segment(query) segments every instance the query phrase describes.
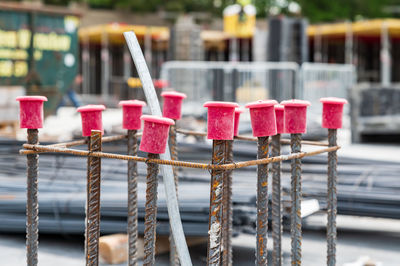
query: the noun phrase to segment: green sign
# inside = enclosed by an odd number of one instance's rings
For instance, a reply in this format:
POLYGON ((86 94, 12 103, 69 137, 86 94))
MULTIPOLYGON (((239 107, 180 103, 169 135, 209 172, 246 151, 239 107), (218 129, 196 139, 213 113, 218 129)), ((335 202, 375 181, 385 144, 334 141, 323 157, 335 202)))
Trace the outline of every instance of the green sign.
POLYGON ((23 86, 27 89, 27 94, 36 94, 45 95, 49 98, 49 102, 45 104, 46 111, 51 111, 55 109, 64 94, 72 84, 78 69, 78 32, 79 18, 75 16, 25 12, 4 10, 0 10, 0 86, 23 86))

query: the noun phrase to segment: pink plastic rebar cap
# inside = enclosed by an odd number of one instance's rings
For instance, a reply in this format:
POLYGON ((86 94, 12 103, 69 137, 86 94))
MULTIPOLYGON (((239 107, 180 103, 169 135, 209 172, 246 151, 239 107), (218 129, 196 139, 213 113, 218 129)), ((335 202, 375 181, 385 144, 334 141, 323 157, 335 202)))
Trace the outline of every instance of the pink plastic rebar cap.
POLYGON ((326 98, 321 98, 319 102, 323 103, 322 122, 322 127, 324 128, 333 129, 337 129, 342 127, 343 106, 348 103, 346 99, 333 97, 330 97, 326 98))
POLYGON ((204 104, 203 106, 208 108, 207 123, 207 138, 215 140, 232 140, 234 135, 234 116, 235 108, 240 106, 237 104, 232 102, 210 101, 204 104))
POLYGON ((282 134, 287 132, 285 132, 284 123, 284 106, 279 104, 278 104, 274 106, 275 111, 276 121, 277 134, 282 134))
POLYGON ((163 109, 163 116, 172 119, 178 120, 181 118, 182 102, 186 97, 186 94, 174 91, 167 91, 160 94, 164 98, 163 109))
POLYGON ((100 130, 104 135, 104 131, 102 121, 102 111, 106 109, 107 108, 103 105, 88 105, 77 108, 79 109, 76 110, 81 113, 82 125, 82 136, 91 136, 91 131, 94 130, 100 130))
POLYGON ((43 126, 44 115, 43 112, 43 102, 48 100, 43 96, 20 96, 15 99, 20 102, 20 128, 35 129, 42 128, 43 126))
POLYGON ((291 100, 284 101, 280 104, 284 105, 284 126, 286 133, 295 134, 306 133, 307 121, 307 107, 311 105, 310 102, 302 100, 293 99, 291 100))
POLYGON ((260 101, 253 102, 246 105, 245 107, 250 109, 250 114, 253 133, 253 136, 258 137, 272 136, 277 134, 275 113, 274 106, 278 102, 274 100, 258 100, 260 101))
POLYGON ((120 101, 118 105, 122 106, 123 116, 123 121, 122 126, 124 129, 131 130, 139 130, 141 127, 141 122, 140 118, 142 115, 142 110, 143 106, 146 106, 146 103, 142 101, 138 100, 127 100, 123 101, 120 101))
POLYGON ((161 154, 165 152, 169 133, 169 129, 170 125, 174 125, 174 121, 168 118, 151 115, 142 115, 140 119, 144 121, 144 127, 139 149, 142 151, 155 154, 161 154))
POLYGON ((239 126, 240 114, 244 112, 245 111, 241 108, 235 108, 235 112, 234 125, 234 136, 238 136, 239 131, 237 130, 239 130, 239 126))

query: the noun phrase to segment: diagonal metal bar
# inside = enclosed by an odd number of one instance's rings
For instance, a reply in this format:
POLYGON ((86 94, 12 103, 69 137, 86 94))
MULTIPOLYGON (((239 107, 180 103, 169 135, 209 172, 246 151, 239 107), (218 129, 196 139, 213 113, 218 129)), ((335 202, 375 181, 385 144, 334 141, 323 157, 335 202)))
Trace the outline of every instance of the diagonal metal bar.
MULTIPOLYGON (((85 232, 85 249, 86 265, 95 266, 99 265, 99 248, 100 226, 100 197, 101 175, 101 158, 95 157, 88 157, 87 194, 85 232)), ((102 149, 102 132, 97 130, 92 130, 89 142, 89 152, 100 152, 102 149)))
MULTIPOLYGON (((337 203, 337 192, 336 188, 337 184, 337 152, 333 151, 328 153, 328 189, 327 193, 328 197, 327 202, 327 212, 328 216, 327 231, 327 266, 336 266, 336 252, 337 230, 336 225, 337 203)), ((337 146, 337 129, 328 129, 328 138, 329 146, 337 146)))
MULTIPOLYGON (((291 198, 292 202, 291 211, 291 261, 292 265, 301 265, 301 247, 302 235, 301 204, 301 158, 292 159, 291 166, 291 198)), ((291 134, 291 153, 297 153, 301 152, 301 134, 291 134)))
MULTIPOLYGON (((128 186, 128 219, 127 223, 128 225, 127 229, 128 235, 128 266, 137 266, 137 251, 138 229, 138 213, 137 200, 138 202, 137 193, 137 180, 138 176, 137 167, 137 162, 133 161, 128 161, 128 172, 127 176, 128 186)), ((137 155, 138 145, 138 141, 136 135, 137 130, 128 130, 127 134, 128 138, 128 155, 135 156, 137 155)))
MULTIPOLYGON (((256 265, 267 265, 267 244, 268 222, 268 164, 264 164, 262 165, 258 165, 257 172, 257 213, 256 236, 256 265)), ((259 159, 268 158, 268 137, 258 137, 258 153, 257 158, 259 159)))
MULTIPOLYGON (((175 243, 181 264, 187 266, 191 266, 192 264, 184 233, 180 215, 178 203, 175 191, 176 191, 174 183, 172 166, 162 165, 161 170, 163 177, 163 182, 165 189, 168 212, 170 220, 170 225, 172 230, 175 243)), ((143 87, 151 114, 161 116, 162 114, 156 92, 144 57, 141 48, 134 32, 124 32, 124 36, 143 87)), ((165 153, 160 155, 161 160, 170 160, 170 155, 168 145, 167 145, 165 153)))
MULTIPOLYGON (((27 218, 26 225, 26 237, 27 259, 27 265, 32 266, 36 266, 38 263, 38 200, 38 162, 39 154, 27 154, 27 199, 26 214, 27 218)), ((28 136, 27 140, 28 144, 38 144, 38 129, 27 129, 28 136)))

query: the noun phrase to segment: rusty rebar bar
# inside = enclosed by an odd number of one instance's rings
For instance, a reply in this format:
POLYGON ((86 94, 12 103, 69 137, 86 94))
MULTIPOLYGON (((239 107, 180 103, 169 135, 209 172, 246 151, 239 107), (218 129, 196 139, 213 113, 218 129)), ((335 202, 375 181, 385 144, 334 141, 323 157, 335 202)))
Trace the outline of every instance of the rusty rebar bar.
MULTIPOLYGON (((97 157, 88 157, 88 165, 87 188, 86 216, 85 241, 85 249, 86 265, 95 266, 99 265, 99 248, 100 226, 100 203, 101 169, 101 158, 97 157)), ((92 130, 89 140, 89 152, 98 152, 102 150, 102 133, 98 130, 92 130)))
MULTIPOLYGON (((178 152, 176 136, 176 119, 175 122, 174 120, 175 124, 170 126, 169 137, 169 145, 171 153, 171 159, 177 161, 178 159, 178 152)), ((176 266, 180 265, 179 257, 177 252, 172 233, 172 229, 170 227, 169 243, 170 241, 170 265, 174 265, 176 266)), ((174 180, 175 184, 177 199, 178 197, 178 183, 179 185, 178 169, 177 167, 173 167, 174 180)))
MULTIPOLYGON (((211 173, 210 201, 209 214, 209 226, 207 248, 207 265, 220 266, 221 260, 221 237, 222 215, 222 204, 223 184, 223 180, 224 170, 212 170, 211 173)), ((212 159, 212 165, 221 165, 225 163, 226 155, 226 140, 213 140, 212 159)))
MULTIPOLYGON (((272 164, 272 201, 271 205, 272 213, 272 229, 273 249, 272 258, 274 266, 282 266, 282 217, 281 194, 281 162, 276 162, 272 164)), ((276 134, 278 135, 272 136, 271 147, 271 154, 273 157, 280 156, 280 152, 281 146, 280 142, 281 134, 276 134)))
MULTIPOLYGON (((137 204, 138 200, 137 193, 137 180, 138 176, 137 167, 137 162, 133 161, 128 161, 128 171, 127 175, 128 187, 128 216, 127 220, 128 246, 128 266, 137 266, 137 251, 138 229, 138 209, 137 204)), ((138 141, 136 136, 137 130, 128 130, 127 132, 128 140, 127 151, 128 155, 135 156, 137 155, 138 141)))
MULTIPOLYGON (((27 218, 26 225, 26 237, 27 259, 27 265, 32 266, 36 266, 38 263, 38 213, 38 162, 39 154, 27 154, 27 199, 26 214, 27 218)), ((33 145, 38 144, 38 129, 27 129, 27 142, 33 145)))
MULTIPOLYGON (((144 223, 145 227, 144 232, 144 254, 143 265, 148 266, 155 265, 155 246, 156 240, 157 206, 157 196, 158 178, 159 168, 158 164, 148 162, 147 165, 146 193, 145 214, 145 219, 144 223)), ((160 158, 158 154, 149 153, 148 156, 149 159, 153 159, 160 158)))
MULTIPOLYGON (((292 203, 291 210, 291 265, 301 265, 301 251, 302 231, 301 208, 301 158, 293 158, 291 164, 291 199, 292 203)), ((301 134, 291 134, 291 153, 301 153, 301 134)))
MULTIPOLYGON (((327 266, 336 266, 336 252, 337 230, 336 225, 337 203, 337 193, 336 189, 337 183, 337 151, 332 151, 328 153, 328 173, 327 210, 328 217, 327 228, 327 266)), ((337 146, 337 129, 328 129, 328 138, 329 146, 337 146)))
MULTIPOLYGON (((232 265, 232 246, 231 242, 232 236, 233 209, 232 202, 232 170, 227 170, 224 175, 223 186, 224 184, 223 191, 223 201, 222 208, 223 212, 222 229, 222 266, 228 266, 232 265)), ((226 162, 231 164, 233 161, 233 140, 226 140, 227 149, 226 162)))
MULTIPOLYGON (((262 159, 252 160, 218 165, 180 161, 156 159, 150 159, 143 157, 125 155, 99 152, 91 152, 74 149, 54 147, 52 147, 41 145, 23 144, 23 148, 35 151, 35 153, 47 152, 50 153, 61 153, 87 157, 94 157, 124 160, 131 160, 141 162, 145 162, 189 168, 219 170, 232 170, 250 166, 265 164, 276 162, 283 161, 312 156, 319 154, 337 150, 341 148, 340 146, 329 147, 309 152, 303 152, 262 159)), ((20 154, 24 155, 27 150, 20 150, 20 154)))
MULTIPOLYGON (((258 165, 257 172, 257 211, 256 234, 256 265, 267 265, 267 244, 268 222, 268 164, 264 164, 262 165, 258 165)), ((268 157, 268 137, 258 137, 258 148, 257 159, 263 159, 268 157)))

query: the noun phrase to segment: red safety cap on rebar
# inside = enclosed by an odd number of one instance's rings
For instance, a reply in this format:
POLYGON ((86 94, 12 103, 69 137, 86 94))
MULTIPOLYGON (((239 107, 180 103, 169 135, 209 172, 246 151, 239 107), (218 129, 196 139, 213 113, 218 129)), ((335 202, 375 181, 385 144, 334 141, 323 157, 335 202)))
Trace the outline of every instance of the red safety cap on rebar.
POLYGON ((146 152, 156 154, 160 154, 165 153, 169 132, 169 126, 175 124, 173 120, 168 118, 151 115, 142 115, 141 120, 145 121, 144 122, 144 127, 139 150, 146 152))
POLYGON ((281 104, 284 105, 285 110, 284 113, 284 126, 286 133, 295 134, 299 134, 306 133, 307 123, 307 107, 311 105, 310 102, 303 100, 294 99, 290 100, 282 101, 281 104))
POLYGON ((321 98, 320 101, 323 105, 322 120, 322 127, 324 128, 333 129, 337 129, 342 127, 343 108, 344 104, 348 103, 346 99, 333 97, 328 97, 326 98, 321 98))
POLYGON ((131 130, 139 130, 141 127, 141 122, 140 118, 142 115, 142 107, 146 106, 146 104, 144 101, 136 100, 126 100, 118 102, 121 107, 122 105, 122 111, 123 115, 122 126, 124 129, 131 130))
POLYGON ((20 102, 20 128, 35 129, 42 128, 43 126, 44 115, 43 112, 43 102, 48 100, 45 96, 20 96, 15 99, 20 102))
POLYGON ((76 110, 81 113, 82 125, 82 136, 91 136, 91 131, 94 130, 100 130, 104 135, 104 132, 102 120, 102 111, 106 109, 107 108, 103 105, 88 105, 77 108, 79 109, 76 110))
POLYGON ((276 135, 277 131, 276 130, 276 121, 274 107, 278 102, 274 100, 258 100, 260 101, 253 102, 245 105, 245 107, 250 109, 251 124, 253 132, 253 136, 258 137, 264 137, 269 136, 276 135))
POLYGON ((172 119, 178 120, 181 118, 182 106, 182 100, 186 98, 186 94, 175 91, 166 91, 160 94, 164 98, 163 105, 163 116, 172 119))
POLYGON ((215 140, 232 140, 234 135, 234 116, 235 108, 240 106, 236 103, 231 102, 213 101, 208 101, 203 106, 208 108, 207 119, 207 138, 215 140))
POLYGON ((282 134, 287 132, 285 132, 284 123, 284 107, 285 106, 278 104, 274 106, 275 112, 276 122, 277 134, 282 134))
POLYGON ((234 129, 234 136, 238 136, 239 134, 239 124, 241 112, 242 114, 244 111, 244 109, 237 107, 236 109, 235 107, 235 112, 234 129))

